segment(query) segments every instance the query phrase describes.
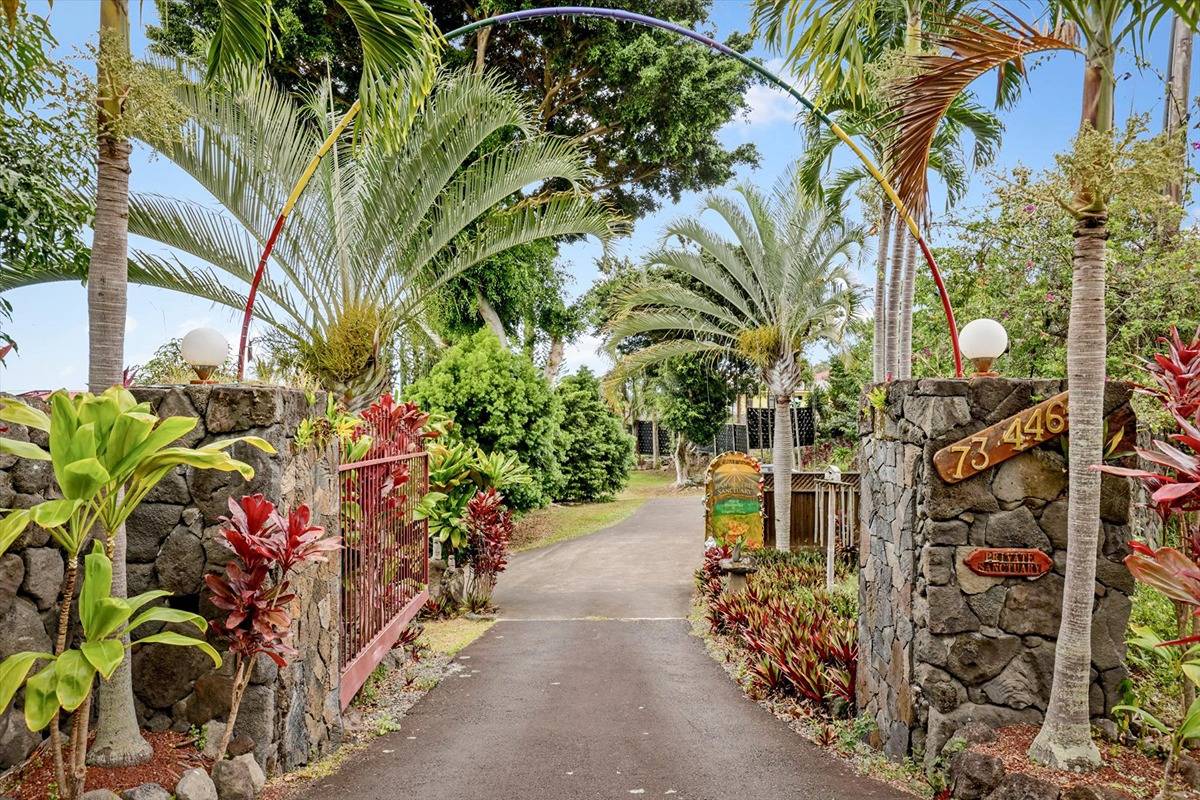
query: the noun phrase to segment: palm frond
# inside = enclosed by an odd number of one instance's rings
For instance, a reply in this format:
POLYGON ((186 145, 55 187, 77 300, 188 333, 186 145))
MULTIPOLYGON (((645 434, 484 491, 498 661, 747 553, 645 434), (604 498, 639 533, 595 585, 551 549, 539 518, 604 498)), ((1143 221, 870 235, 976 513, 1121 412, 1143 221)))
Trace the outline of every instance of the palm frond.
POLYGON ((901 200, 914 214, 923 215, 927 201, 928 157, 930 147, 948 108, 970 83, 987 72, 1005 64, 1020 64, 1026 55, 1051 50, 1078 50, 1072 29, 1041 30, 1016 18, 985 14, 982 18, 960 15, 949 19, 935 44, 950 54, 914 56, 919 71, 897 87, 893 109, 898 115, 898 136, 892 148, 888 177, 901 200))

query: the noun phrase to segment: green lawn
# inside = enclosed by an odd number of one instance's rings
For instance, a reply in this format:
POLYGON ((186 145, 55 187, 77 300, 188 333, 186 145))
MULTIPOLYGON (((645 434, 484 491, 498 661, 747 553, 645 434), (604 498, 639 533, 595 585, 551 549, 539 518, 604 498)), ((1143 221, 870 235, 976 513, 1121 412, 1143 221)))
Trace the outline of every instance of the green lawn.
POLYGON ((671 471, 638 470, 634 472, 626 489, 612 501, 597 503, 558 504, 526 514, 516 522, 511 549, 517 552, 545 546, 592 533, 617 523, 627 518, 649 498, 699 493, 699 489, 676 490, 673 486, 674 477, 671 471))

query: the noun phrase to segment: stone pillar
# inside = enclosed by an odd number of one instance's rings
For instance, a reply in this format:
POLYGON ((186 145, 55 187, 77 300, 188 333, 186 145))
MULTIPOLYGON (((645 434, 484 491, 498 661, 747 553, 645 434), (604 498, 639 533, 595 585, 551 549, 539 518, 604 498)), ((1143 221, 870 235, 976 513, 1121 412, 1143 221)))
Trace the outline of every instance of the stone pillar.
MULTIPOLYGON (((1049 697, 1061 604, 1066 550, 1067 474, 1060 436, 956 484, 945 484, 931 463, 935 452, 1066 389, 1064 381, 988 379, 898 381, 884 387, 887 398, 880 408, 864 399, 859 425, 863 441, 860 517, 864 539, 860 548, 858 697, 863 712, 875 718, 877 744, 893 757, 915 755, 932 764, 959 726, 976 720, 993 726, 1040 722, 1049 697), (963 560, 977 547, 1033 547, 1050 555, 1055 566, 1037 579, 981 577, 970 570, 963 560)), ((1102 717, 1118 700, 1118 685, 1126 677, 1124 636, 1134 582, 1123 563, 1129 537, 1130 493, 1129 481, 1105 475, 1103 483, 1101 548, 1097 556, 1096 606, 1094 611, 1092 713, 1102 717)), ((1110 384, 1106 399, 1106 416, 1132 420, 1127 385, 1110 384)))
MULTIPOLYGON (((240 435, 257 435, 271 442, 278 452, 273 455, 239 444, 230 453, 255 467, 255 477, 247 482, 237 474, 180 467, 162 480, 127 522, 129 592, 134 594, 161 587, 173 593, 162 602, 215 618, 221 613, 207 601, 203 575, 220 571, 231 555, 218 536, 229 498, 259 491, 286 510, 307 501, 313 511, 313 523, 338 534, 337 449, 297 451, 293 443, 298 422, 312 412, 302 392, 276 386, 190 386, 136 387, 131 391, 161 416, 195 416, 200 423, 180 442, 190 447, 240 435)), ((297 597, 290 610, 296 622, 292 644, 300 651, 283 670, 261 656, 238 717, 237 732, 253 738, 255 755, 266 769, 287 771, 326 754, 341 740, 341 719, 338 701, 339 559, 335 556, 329 563, 308 565, 291 578, 297 597)), ((140 723, 149 730, 186 730, 227 716, 232 673, 232 658, 218 671, 199 650, 148 644, 135 649, 133 660, 135 702, 140 723)), ((56 626, 58 597, 64 568, 62 556, 45 531, 32 526, 0 560, 0 659, 18 650, 48 650, 56 626)), ((0 507, 27 508, 57 494, 49 463, 4 456, 0 458, 0 507)), ((24 730, 19 707, 0 715, 0 769, 21 761, 41 738, 24 730)), ((11 424, 7 436, 47 445, 45 434, 11 424)))

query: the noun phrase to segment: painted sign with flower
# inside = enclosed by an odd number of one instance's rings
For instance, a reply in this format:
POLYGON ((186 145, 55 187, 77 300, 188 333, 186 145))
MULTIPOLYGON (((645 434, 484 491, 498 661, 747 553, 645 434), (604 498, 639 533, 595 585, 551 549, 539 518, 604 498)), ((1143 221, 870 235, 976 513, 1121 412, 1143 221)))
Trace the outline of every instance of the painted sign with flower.
POLYGON ((719 455, 710 463, 706 478, 706 537, 714 540, 721 546, 740 546, 744 548, 757 548, 763 546, 762 485, 761 469, 757 460, 743 453, 732 452, 719 455))

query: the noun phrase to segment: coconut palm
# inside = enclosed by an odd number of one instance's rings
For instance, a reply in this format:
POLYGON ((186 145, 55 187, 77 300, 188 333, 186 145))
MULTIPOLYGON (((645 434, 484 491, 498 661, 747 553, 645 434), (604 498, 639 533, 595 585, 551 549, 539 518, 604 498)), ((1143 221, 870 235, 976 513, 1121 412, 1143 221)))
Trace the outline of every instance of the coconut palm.
MULTIPOLYGON (((1084 769, 1100 764, 1100 755, 1090 735, 1089 712, 1091 653, 1090 631, 1094 600, 1095 558, 1100 522, 1100 475, 1089 468, 1102 462, 1106 345, 1105 266, 1109 197, 1094 187, 1106 185, 1099 174, 1081 177, 1069 209, 1075 217, 1072 294, 1069 322, 1067 368, 1071 399, 1071 442, 1069 465, 1068 558, 1051 696, 1043 725, 1030 750, 1031 759, 1061 769, 1084 769)), ((928 146, 942 113, 972 81, 997 66, 1019 62, 1025 55, 1046 50, 1070 50, 1084 54, 1081 138, 1112 135, 1116 53, 1126 42, 1142 43, 1150 29, 1170 12, 1176 12, 1193 31, 1200 22, 1200 7, 1190 0, 1159 0, 1131 3, 1122 0, 1062 0, 1055 4, 1058 19, 1071 27, 1041 32, 1013 17, 955 18, 939 41, 943 54, 922 57, 923 67, 897 94, 900 132, 894 179, 901 199, 923 196, 928 146), (1075 45, 1075 32, 1083 39, 1083 47, 1075 45)))
POLYGON ((838 341, 860 306, 860 291, 850 280, 851 257, 864 237, 861 230, 843 223, 839 214, 803 190, 793 171, 784 177, 770 196, 745 183, 736 189, 737 199, 710 194, 702 209, 713 212, 735 234, 732 242, 697 218, 684 219, 667 227, 663 247, 649 258, 640 280, 616 300, 616 313, 605 329, 611 351, 627 339, 641 336, 652 343, 622 357, 612 375, 615 380, 681 355, 702 354, 717 360, 730 358, 753 363, 776 400, 773 468, 780 490, 774 493, 776 542, 780 550, 788 550, 791 513, 790 492, 786 490, 792 464, 791 398, 800 386, 803 349, 818 340, 838 341))
MULTIPOLYGON (((397 333, 415 328, 430 292, 464 270, 510 247, 552 236, 591 234, 605 239, 613 232, 614 218, 580 192, 563 192, 534 203, 505 204, 520 188, 555 178, 575 183, 589 178, 580 149, 568 140, 539 134, 529 107, 495 77, 464 72, 442 72, 431 97, 422 104, 398 102, 388 128, 407 130, 402 142, 362 133, 357 141, 343 140, 322 162, 277 243, 255 312, 302 367, 351 403, 371 399, 390 379, 390 346, 397 333)), ((225 207, 221 211, 159 194, 133 193, 130 203, 130 231, 206 264, 200 268, 175 256, 136 248, 130 255, 130 280, 201 297, 243 310, 260 248, 270 233, 280 205, 337 117, 329 107, 328 85, 302 105, 260 75, 243 75, 235 92, 213 92, 198 84, 184 86, 179 97, 193 119, 187 135, 161 152, 209 191, 225 207)))

